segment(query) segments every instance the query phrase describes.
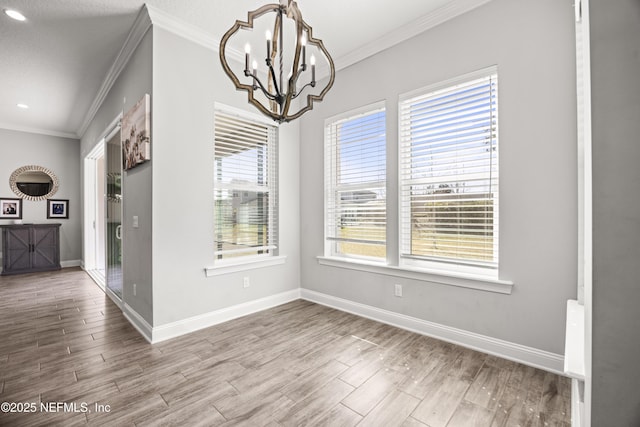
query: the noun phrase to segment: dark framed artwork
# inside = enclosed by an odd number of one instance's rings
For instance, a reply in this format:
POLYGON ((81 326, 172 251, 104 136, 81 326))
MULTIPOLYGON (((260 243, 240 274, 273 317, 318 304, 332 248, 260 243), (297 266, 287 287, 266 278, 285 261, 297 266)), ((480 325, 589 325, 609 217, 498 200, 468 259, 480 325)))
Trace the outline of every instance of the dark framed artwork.
POLYGON ((150 96, 146 93, 123 117, 122 122, 121 133, 122 155, 123 169, 128 170, 135 167, 139 164, 150 160, 150 96))
POLYGON ((22 199, 14 198, 0 198, 0 219, 22 219, 22 199))
POLYGON ((47 199, 47 219, 69 219, 69 200, 57 200, 47 199))

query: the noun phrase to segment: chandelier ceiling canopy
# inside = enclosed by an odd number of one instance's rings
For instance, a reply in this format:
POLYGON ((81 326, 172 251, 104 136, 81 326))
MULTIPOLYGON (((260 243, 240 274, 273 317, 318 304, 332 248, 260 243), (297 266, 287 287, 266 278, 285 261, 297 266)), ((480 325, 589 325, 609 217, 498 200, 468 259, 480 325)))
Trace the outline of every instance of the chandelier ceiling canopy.
POLYGON ((248 91, 248 101, 265 114, 280 123, 294 120, 313 108, 313 104, 322 100, 334 83, 335 69, 333 61, 321 39, 314 38, 311 26, 305 22, 294 0, 281 0, 280 4, 267 4, 256 10, 249 12, 247 22, 238 20, 221 38, 219 53, 223 68, 238 90, 248 91), (233 57, 233 47, 244 46, 244 61, 229 61, 227 57, 233 57), (328 69, 329 75, 320 85, 316 78, 316 66, 323 70, 328 69), (264 39, 260 40, 259 34, 264 34, 264 39))

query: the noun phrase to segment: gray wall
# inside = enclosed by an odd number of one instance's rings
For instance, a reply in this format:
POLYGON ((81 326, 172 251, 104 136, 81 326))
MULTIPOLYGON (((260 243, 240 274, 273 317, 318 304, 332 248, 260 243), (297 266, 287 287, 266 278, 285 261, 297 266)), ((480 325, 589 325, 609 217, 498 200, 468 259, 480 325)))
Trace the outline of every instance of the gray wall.
POLYGON ((640 324, 640 265, 638 258, 640 243, 640 165, 640 2, 636 0, 590 0, 591 42, 593 181, 593 320, 592 343, 592 426, 640 426, 640 395, 637 388, 640 383, 640 335, 638 328, 640 324))
POLYGON ((545 0, 533 2, 521 0, 495 0, 483 6, 339 72, 334 87, 324 100, 301 119, 301 213, 302 287, 308 289, 406 315, 559 354, 564 354, 565 300, 576 297, 577 235, 577 187, 575 41, 572 0, 545 0), (507 295, 318 265, 316 257, 323 254, 323 168, 323 122, 327 117, 380 100, 386 100, 387 122, 387 153, 388 253, 397 254, 397 104, 399 94, 495 64, 499 69, 500 148, 500 278, 514 281, 513 294, 507 295), (404 284, 404 298, 393 298, 393 283, 404 284))
MULTIPOLYGON (((152 161, 123 173, 123 223, 122 236, 124 285, 123 290, 123 301, 130 306, 150 324, 153 324, 151 258, 151 215, 152 161), (132 215, 139 215, 139 228, 135 230, 132 226, 132 215), (133 283, 137 283, 137 295, 133 297, 133 283)), ((103 136, 108 127, 118 115, 129 110, 146 93, 150 94, 153 103, 152 84, 152 33, 150 29, 145 35, 112 87, 81 140, 81 158, 83 163, 85 157, 95 146, 103 136)), ((152 159, 155 151, 152 132, 151 155, 152 159)))
POLYGON ((280 177, 279 202, 280 224, 280 255, 288 256, 285 264, 206 278, 203 269, 213 265, 214 234, 213 229, 213 181, 214 101, 257 113, 247 102, 245 92, 238 92, 223 72, 216 52, 154 26, 153 59, 153 151, 152 155, 153 177, 153 298, 154 326, 159 326, 234 305, 298 288, 299 278, 299 161, 298 122, 280 126, 280 177), (251 286, 245 289, 242 284, 244 276, 250 276, 251 286))
MULTIPOLYGON (((23 222, 30 222, 43 223, 49 222, 62 224, 60 231, 60 252, 61 262, 74 262, 77 266, 81 258, 81 213, 79 151, 79 140, 32 133, 0 129, 0 197, 17 198, 11 189, 9 183, 9 178, 15 169, 27 165, 38 165, 49 169, 55 173, 58 178, 60 186, 53 199, 69 199, 69 219, 47 219, 47 201, 23 201, 23 222)), ((0 220, 0 224, 9 224, 14 220, 0 220)))

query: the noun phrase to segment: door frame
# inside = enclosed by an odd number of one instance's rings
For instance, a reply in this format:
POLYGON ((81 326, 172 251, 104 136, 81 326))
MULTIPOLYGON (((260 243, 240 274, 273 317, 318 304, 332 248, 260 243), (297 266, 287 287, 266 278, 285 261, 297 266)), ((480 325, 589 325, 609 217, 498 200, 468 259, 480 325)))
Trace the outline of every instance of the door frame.
POLYGON ((122 309, 122 301, 106 287, 106 271, 104 276, 97 273, 97 247, 100 243, 104 247, 102 253, 105 259, 103 263, 106 269, 107 258, 106 225, 106 216, 104 220, 103 242, 99 242, 96 226, 99 203, 105 204, 106 178, 103 182, 103 189, 98 189, 97 168, 97 161, 100 157, 106 160, 105 145, 120 129, 123 114, 121 112, 106 128, 101 134, 96 144, 84 158, 84 198, 83 202, 84 214, 83 268, 103 291, 122 309))

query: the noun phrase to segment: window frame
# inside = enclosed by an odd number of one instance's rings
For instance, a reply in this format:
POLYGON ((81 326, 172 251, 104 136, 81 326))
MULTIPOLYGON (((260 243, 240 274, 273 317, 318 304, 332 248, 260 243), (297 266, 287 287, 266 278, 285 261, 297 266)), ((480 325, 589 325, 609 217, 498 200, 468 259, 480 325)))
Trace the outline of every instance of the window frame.
MULTIPOLYGON (((386 262, 332 255, 327 245, 326 180, 324 184, 324 201, 325 205, 323 213, 324 237, 324 254, 316 257, 318 264, 323 266, 377 274, 398 280, 407 279, 428 283, 445 285, 502 294, 512 294, 514 283, 511 279, 499 278, 499 264, 494 268, 486 268, 482 266, 462 265, 455 268, 443 268, 443 263, 416 262, 408 261, 402 257, 402 191, 401 118, 400 113, 402 100, 461 83, 494 74, 498 77, 498 67, 494 65, 483 69, 430 85, 399 95, 397 99, 396 110, 386 108, 386 101, 382 101, 327 118, 324 123, 344 117, 348 117, 352 113, 365 112, 377 104, 385 106, 385 113, 387 121, 389 112, 397 114, 397 137, 395 141, 389 139, 387 132, 387 156, 396 142, 397 170, 391 170, 392 176, 389 175, 389 167, 386 172, 387 190, 397 191, 395 198, 386 197, 387 215, 387 255, 386 262), (389 207, 395 210, 389 213, 389 207), (394 186, 395 190, 389 186, 394 186)), ((323 175, 324 180, 327 176, 326 149, 325 145, 325 160, 323 175)), ((499 199, 499 187, 496 192, 499 199)))
MULTIPOLYGON (((402 152, 404 144, 402 133, 403 127, 402 123, 405 119, 402 114, 402 104, 415 98, 469 83, 484 78, 495 76, 499 82, 498 67, 495 65, 442 81, 399 95, 398 106, 398 247, 399 267, 410 269, 422 269, 432 272, 440 272, 445 275, 471 275, 469 277, 486 278, 490 281, 504 282, 498 280, 499 268, 499 169, 499 124, 498 124, 500 113, 497 111, 496 128, 496 152, 495 156, 497 172, 495 187, 495 194, 493 211, 495 215, 493 223, 495 236, 493 241, 494 263, 475 262, 471 260, 459 261, 435 258, 430 259, 414 257, 403 252, 407 246, 406 235, 412 232, 406 230, 407 224, 411 225, 411 218, 407 221, 407 201, 403 196, 403 188, 405 184, 403 166, 404 157, 402 152)), ((499 89, 496 85, 496 101, 499 106, 498 95, 499 89)))
MULTIPOLYGON (((375 264, 385 264, 388 255, 387 250, 387 246, 388 237, 387 232, 388 220, 386 191, 388 178, 386 165, 387 159, 388 136, 386 126, 387 114, 386 101, 380 101, 349 110, 325 119, 323 129, 324 161, 323 165, 324 207, 323 212, 324 234, 323 238, 324 242, 324 256, 332 258, 336 258, 375 264), (357 118, 375 114, 380 112, 384 112, 385 140, 384 149, 385 155, 384 180, 381 186, 385 192, 384 206, 385 216, 385 238, 384 243, 386 256, 380 257, 343 253, 337 251, 337 247, 339 240, 331 235, 330 228, 332 224, 329 217, 331 191, 340 186, 329 186, 335 181, 334 168, 330 168, 329 162, 337 155, 329 151, 333 149, 338 149, 337 144, 328 141, 328 130, 329 126, 333 126, 342 121, 346 122, 357 118)), ((355 191, 359 187, 364 187, 366 184, 350 184, 355 191)), ((374 180, 369 183, 373 184, 374 180)))
MULTIPOLYGON (((279 125, 260 115, 250 113, 244 110, 216 102, 214 106, 213 123, 214 134, 213 147, 213 207, 213 267, 205 267, 205 276, 211 276, 284 263, 286 257, 279 255, 279 176, 280 172, 279 161, 279 125), (216 175, 217 167, 215 157, 216 143, 215 134, 217 114, 233 117, 266 127, 270 127, 273 134, 273 140, 268 141, 267 166, 275 165, 276 171, 267 170, 265 174, 270 178, 266 187, 269 194, 268 231, 267 253, 259 254, 251 253, 229 258, 218 258, 219 252, 216 246, 216 234, 217 230, 216 221, 215 192, 219 189, 230 189, 225 184, 221 187, 217 184, 216 175)), ((245 191, 243 188, 238 191, 245 191)))

